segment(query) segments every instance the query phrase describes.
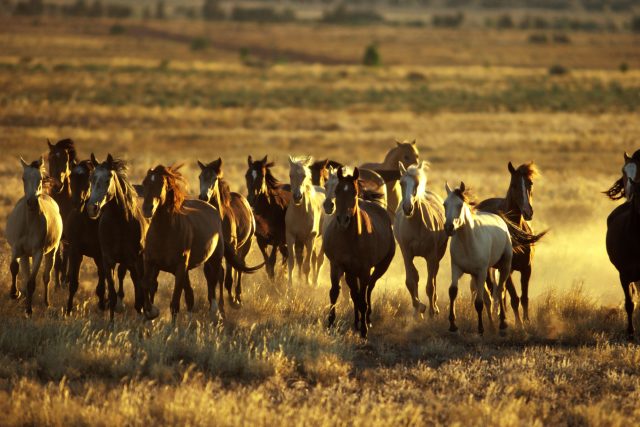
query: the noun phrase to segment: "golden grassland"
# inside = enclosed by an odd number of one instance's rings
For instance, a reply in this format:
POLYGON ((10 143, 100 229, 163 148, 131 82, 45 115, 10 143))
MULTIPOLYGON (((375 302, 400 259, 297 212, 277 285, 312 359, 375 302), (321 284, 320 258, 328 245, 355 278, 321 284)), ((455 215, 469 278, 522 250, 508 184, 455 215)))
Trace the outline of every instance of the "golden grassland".
MULTIPOLYGON (((505 425, 625 425, 640 416, 640 349, 625 340, 622 291, 604 250, 605 217, 615 205, 599 194, 617 178, 624 150, 635 150, 640 133, 637 35, 571 33, 572 45, 539 47, 526 44, 527 32, 442 31, 384 27, 347 28, 330 26, 138 23, 170 34, 149 36, 140 28, 115 37, 108 34, 110 22, 11 20, 0 26, 0 141, 3 159, 0 163, 0 219, 2 223, 21 194, 19 154, 29 161, 46 152, 45 138, 74 137, 83 159, 93 152, 101 159, 109 152, 131 161, 131 178, 138 183, 148 168, 158 163, 182 162, 193 192, 197 191, 197 159, 209 161, 221 156, 233 190, 243 191, 246 156, 267 154, 277 162, 276 174, 284 179, 287 154, 309 154, 354 164, 382 159, 394 139, 417 139, 422 157, 432 162, 428 186, 442 194, 444 182, 466 181, 480 198, 504 194, 507 186, 506 162, 536 161, 544 173, 534 189, 535 229, 552 229, 537 249, 532 286, 532 322, 521 331, 511 326, 505 338, 489 331, 482 339, 475 334, 475 316, 465 284, 459 299, 460 335, 447 333, 449 262, 446 254, 438 279, 440 317, 415 320, 404 283, 404 271, 398 255, 374 292, 374 326, 366 342, 351 331, 352 308, 344 292, 339 299, 337 328, 327 332, 328 274, 324 268, 318 289, 299 284, 287 291, 282 277, 270 284, 263 271, 244 278, 244 307, 238 311, 227 308, 227 320, 215 327, 207 317, 202 272, 192 272, 197 308, 190 322, 183 312, 174 326, 167 312, 173 277, 161 274, 159 302, 163 317, 149 325, 131 311, 131 283, 126 284, 128 312, 110 325, 92 297, 96 274, 90 262, 83 265, 77 311, 69 318, 62 315, 65 291, 52 292, 52 307, 44 310, 37 295, 33 319, 24 319, 21 305, 9 300, 8 245, 0 253, 0 356, 0 424, 186 424, 406 425, 410 424, 505 425), (290 63, 243 66, 237 46, 270 47, 348 63, 341 65, 290 63), (374 36, 379 42, 385 66, 368 70, 356 65, 363 48, 374 36), (204 34, 212 38, 213 46, 202 52, 190 51, 189 39, 204 34), (567 76, 549 77, 546 67, 560 60, 572 70, 567 76), (616 69, 621 61, 631 66, 625 74, 616 69)), ((249 263, 261 260, 255 249, 249 263)), ((424 282, 427 270, 417 261, 424 282)))

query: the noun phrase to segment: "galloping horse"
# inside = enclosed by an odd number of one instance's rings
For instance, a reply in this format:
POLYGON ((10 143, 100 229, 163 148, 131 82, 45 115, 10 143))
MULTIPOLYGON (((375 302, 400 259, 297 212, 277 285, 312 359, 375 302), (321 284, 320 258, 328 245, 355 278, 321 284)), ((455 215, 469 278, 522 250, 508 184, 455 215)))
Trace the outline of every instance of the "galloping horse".
POLYGON ((57 251, 54 266, 54 279, 56 290, 65 285, 68 280, 67 274, 68 264, 68 255, 66 249, 67 244, 66 229, 66 220, 74 207, 72 200, 72 192, 70 180, 71 170, 75 167, 77 160, 76 150, 73 139, 63 139, 54 144, 47 140, 49 151, 48 157, 49 173, 51 180, 49 191, 50 196, 55 200, 58 205, 63 222, 63 236, 59 250, 57 251))
POLYGON ((32 301, 35 288, 36 277, 44 257, 43 281, 44 285, 44 305, 49 306, 48 286, 55 255, 59 245, 62 233, 62 221, 57 204, 53 199, 43 192, 43 188, 48 184, 42 158, 29 164, 20 158, 23 168, 23 177, 24 195, 18 202, 8 217, 5 234, 12 251, 10 269, 12 276, 12 281, 10 295, 14 300, 21 296, 17 288, 17 276, 21 267, 27 285, 26 311, 27 315, 32 315, 32 301), (30 270, 30 258, 34 260, 30 270), (19 258, 21 266, 17 264, 19 258))
POLYGON ((628 180, 629 186, 625 185, 625 193, 629 198, 629 202, 619 206, 611 213, 607 219, 606 247, 609 258, 618 271, 625 298, 625 308, 627 315, 627 331, 629 339, 633 339, 634 334, 633 319, 634 304, 631 286, 632 282, 640 282, 640 183, 629 176, 628 180))
MULTIPOLYGON (((528 233, 534 233, 528 222, 533 218, 532 195, 533 181, 539 173, 537 168, 533 162, 520 165, 516 170, 510 161, 507 166, 510 174, 510 182, 506 197, 502 198, 492 198, 484 200, 476 206, 476 210, 502 215, 528 233)), ((506 288, 510 296, 511 304, 517 324, 521 324, 519 312, 519 302, 522 303, 524 321, 529 321, 528 301, 529 285, 532 270, 535 247, 526 245, 514 252, 511 265, 511 272, 519 271, 521 275, 521 298, 519 298, 510 273, 506 283, 506 288)), ((490 273, 487 277, 487 285, 491 286, 490 273)), ((545 235, 546 231, 538 234, 538 239, 545 235)))
POLYGON ((289 157, 292 198, 288 206, 285 217, 286 237, 288 253, 292 255, 288 260, 288 283, 291 288, 293 280, 294 261, 298 266, 300 279, 304 271, 306 283, 309 284, 309 274, 311 270, 313 283, 317 284, 318 274, 322 264, 324 256, 320 248, 320 253, 316 252, 315 242, 323 228, 324 213, 322 208, 322 204, 325 198, 324 189, 314 186, 311 181, 311 172, 309 168, 312 162, 312 157, 289 157))
POLYGON ((194 295, 189 278, 188 271, 203 264, 208 288, 208 298, 210 305, 210 313, 213 319, 217 319, 218 313, 224 315, 224 304, 222 284, 222 260, 224 256, 239 272, 252 273, 262 266, 248 268, 243 262, 238 260, 234 248, 224 242, 222 221, 219 212, 210 204, 200 200, 186 199, 185 181, 178 168, 159 165, 148 171, 143 183, 144 194, 143 211, 145 217, 151 220, 146 237, 144 257, 144 311, 147 318, 152 319, 158 316, 159 312, 149 299, 149 292, 160 270, 171 273, 176 277, 170 308, 174 321, 178 313, 180 300, 183 289, 188 311, 192 313, 194 302, 194 295), (215 284, 220 283, 218 304, 215 298, 215 284))
POLYGON ((265 260, 267 272, 270 278, 275 278, 275 267, 277 250, 281 253, 284 264, 288 257, 286 242, 286 234, 285 219, 286 211, 291 199, 290 185, 282 184, 272 175, 271 168, 275 164, 268 161, 267 156, 260 160, 253 161, 251 156, 248 156, 248 168, 245 176, 248 193, 248 200, 253 210, 256 221, 256 240, 265 260), (267 254, 268 246, 272 246, 271 254, 267 254))
POLYGON ((137 194, 127 176, 127 166, 125 162, 114 158, 109 154, 104 162, 99 163, 92 152, 91 161, 94 166, 90 179, 90 195, 86 203, 85 208, 90 219, 98 219, 98 235, 103 265, 108 287, 110 319, 113 320, 114 312, 121 312, 125 309, 123 303, 124 293, 115 291, 114 274, 117 263, 123 265, 130 273, 135 289, 135 309, 139 312, 143 309, 142 291, 140 282, 142 278, 142 255, 148 223, 142 215, 137 204, 137 194))
POLYGON ((625 151, 624 156, 624 164, 622 168, 622 176, 613 184, 611 188, 604 192, 611 200, 617 200, 624 197, 628 200, 630 198, 631 190, 631 185, 630 178, 634 182, 640 182, 640 149, 635 151, 633 155, 629 156, 625 151))
POLYGON ((371 294, 377 281, 387 270, 395 253, 395 244, 390 219, 385 209, 377 204, 359 199, 360 189, 358 185, 359 171, 356 167, 351 176, 345 176, 341 167, 338 171, 338 183, 335 190, 336 200, 336 215, 327 225, 323 233, 323 247, 331 266, 331 282, 330 299, 331 305, 328 320, 329 328, 333 325, 336 316, 335 307, 340 291, 340 278, 345 273, 354 307, 354 328, 360 330, 361 337, 366 337, 371 323, 371 294))
POLYGON ((370 169, 381 175, 385 179, 387 190, 387 210, 390 212, 391 218, 395 218, 395 213, 402 197, 399 184, 400 174, 398 170, 398 163, 401 162, 406 168, 413 164, 417 164, 419 160, 419 153, 414 139, 412 142, 402 142, 396 141, 396 146, 389 150, 382 163, 366 163, 361 165, 360 168, 370 169))
POLYGON ((406 286, 409 291, 416 315, 422 315, 426 310, 426 306, 420 301, 418 289, 419 275, 412 260, 417 256, 425 258, 428 272, 426 291, 430 303, 429 312, 431 317, 438 313, 436 286, 436 280, 440 262, 446 250, 448 238, 444 230, 445 217, 442 198, 427 189, 427 179, 428 163, 424 161, 417 165, 412 165, 405 169, 404 165, 399 161, 399 169, 402 175, 400 181, 402 193, 401 209, 397 210, 395 218, 394 233, 400 247, 404 262, 406 275, 406 286))
MULTIPOLYGON (((248 201, 238 193, 230 191, 229 185, 223 176, 222 159, 218 159, 206 165, 198 161, 201 172, 199 177, 200 185, 200 199, 213 205, 219 212, 222 218, 223 230, 223 235, 226 243, 232 246, 236 251, 240 259, 244 262, 251 247, 251 241, 256 229, 256 224, 254 216, 248 201)), ((233 308, 239 308, 242 303, 241 295, 242 291, 241 281, 242 275, 241 271, 236 270, 236 282, 235 295, 232 296, 233 275, 231 266, 227 261, 227 267, 224 284, 229 296, 230 303, 233 308)))

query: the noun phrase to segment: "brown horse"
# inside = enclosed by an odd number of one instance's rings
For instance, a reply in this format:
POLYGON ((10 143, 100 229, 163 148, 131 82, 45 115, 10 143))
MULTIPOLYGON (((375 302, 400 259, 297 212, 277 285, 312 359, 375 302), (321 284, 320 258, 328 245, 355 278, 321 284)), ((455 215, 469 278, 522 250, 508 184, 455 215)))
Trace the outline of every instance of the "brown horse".
MULTIPOLYGON (((55 200, 59 207, 63 224, 66 224, 66 220, 74 207, 72 200, 72 193, 70 180, 71 170, 75 167, 77 160, 76 150, 72 139, 67 138, 61 140, 54 144, 47 140, 49 151, 48 157, 49 173, 51 180, 49 191, 50 196, 55 200)), ((56 289, 66 285, 67 281, 68 255, 66 249, 67 241, 66 233, 63 226, 63 235, 59 251, 56 252, 56 257, 54 265, 54 280, 56 289)))
POLYGON ((123 310, 122 300, 125 295, 116 293, 114 275, 117 264, 121 264, 130 271, 135 290, 135 310, 141 312, 143 303, 141 288, 142 270, 143 266, 142 255, 148 223, 141 213, 137 203, 137 195, 127 176, 127 166, 125 162, 114 158, 109 153, 105 162, 99 163, 92 152, 91 159, 94 169, 90 177, 90 194, 86 203, 85 208, 90 219, 98 219, 98 236, 103 266, 108 288, 110 319, 113 320, 114 312, 123 310))
POLYGON ((628 200, 630 197, 630 179, 636 182, 640 182, 640 149, 635 151, 633 155, 629 156, 625 151, 624 156, 624 164, 622 168, 622 176, 614 183, 612 187, 604 192, 611 200, 618 200, 624 197, 628 200))
POLYGON ((377 281, 387 270, 395 253, 395 243, 390 219, 384 208, 377 204, 359 199, 359 189, 358 185, 359 171, 356 167, 351 176, 345 176, 341 167, 338 171, 338 184, 335 191, 336 201, 336 212, 325 228, 323 234, 323 247, 331 266, 331 282, 330 299, 331 305, 328 320, 329 328, 333 325, 336 316, 335 307, 340 291, 340 277, 345 273, 354 307, 354 327, 360 330, 361 337, 366 337, 371 323, 371 293, 377 281))
POLYGON ((210 312, 213 318, 217 319, 219 310, 224 315, 224 305, 222 285, 223 268, 221 263, 224 256, 236 270, 251 274, 262 266, 248 268, 237 256, 233 247, 224 243, 222 222, 219 212, 210 204, 200 200, 186 199, 185 181, 178 168, 159 165, 148 171, 143 183, 144 194, 143 211, 145 217, 151 220, 146 237, 144 257, 145 286, 144 299, 144 311, 147 318, 152 319, 158 316, 159 312, 149 299, 149 292, 160 270, 171 273, 176 277, 170 308, 174 321, 178 312, 181 295, 184 289, 187 308, 192 313, 194 302, 194 295, 189 278, 188 271, 203 264, 207 283, 210 312), (218 304, 215 298, 215 283, 220 283, 218 304))
POLYGON ((248 193, 248 200, 253 210, 256 221, 256 240, 265 260, 267 272, 270 278, 275 278, 275 267, 277 250, 282 254, 283 264, 287 261, 288 253, 286 242, 286 236, 285 217, 288 206, 291 200, 290 185, 281 183, 272 174, 271 169, 275 164, 268 161, 267 156, 260 160, 253 161, 251 156, 248 156, 248 168, 245 176, 248 193), (268 254, 268 246, 272 246, 271 254, 268 254))
MULTIPOLYGON (((244 262, 251 247, 251 241, 256 229, 256 223, 250 206, 247 200, 238 193, 230 191, 229 185, 223 176, 222 159, 218 159, 207 164, 197 161, 201 171, 199 178, 200 184, 200 199, 213 205, 219 212, 222 218, 223 230, 223 235, 226 243, 232 246, 238 254, 239 258, 244 262)), ((227 261, 227 267, 224 284, 232 307, 239 308, 242 303, 241 294, 242 272, 236 269, 236 280, 235 295, 232 296, 233 275, 231 266, 227 261)))
POLYGON ((627 330, 628 338, 632 340, 634 336, 633 318, 634 304, 633 297, 632 282, 640 282, 640 183, 629 177, 629 186, 625 186, 626 194, 630 200, 614 209, 607 219, 606 247, 609 258, 618 271, 625 298, 625 308, 627 315, 627 330))
MULTIPOLYGON (((502 198, 492 198, 484 200, 476 206, 476 210, 502 215, 530 235, 534 232, 528 222, 533 218, 532 195, 533 181, 539 173, 537 167, 533 162, 520 165, 516 170, 510 161, 507 166, 510 174, 510 183, 506 196, 502 198)), ((510 296, 511 303, 517 324, 521 324, 519 312, 519 302, 522 306, 524 321, 529 322, 528 302, 529 284, 531 275, 535 250, 534 245, 524 245, 514 251, 511 266, 511 272, 518 271, 521 275, 521 298, 519 298, 510 273, 506 283, 506 288, 510 296)), ((492 279, 488 276, 486 282, 491 290, 492 279)), ((537 241, 545 235, 545 231, 537 235, 537 241)))

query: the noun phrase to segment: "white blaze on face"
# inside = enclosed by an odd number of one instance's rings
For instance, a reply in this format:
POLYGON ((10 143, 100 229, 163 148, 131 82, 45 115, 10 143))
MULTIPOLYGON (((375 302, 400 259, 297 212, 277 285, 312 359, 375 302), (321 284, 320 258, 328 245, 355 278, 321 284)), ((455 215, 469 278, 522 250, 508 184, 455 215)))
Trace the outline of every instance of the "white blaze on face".
POLYGON ((628 199, 631 193, 631 183, 629 178, 635 181, 637 180, 637 165, 633 162, 629 162, 624 166, 623 170, 625 175, 626 175, 627 179, 625 183, 625 195, 628 199))
POLYGON ((402 200, 403 205, 403 209, 409 210, 412 204, 412 200, 414 192, 415 185, 415 181, 412 176, 406 175, 402 178, 404 181, 404 187, 403 202, 402 200))
POLYGON ((257 179, 257 172, 256 170, 252 170, 251 175, 254 181, 257 179))
POLYGON ((345 184, 344 189, 344 191, 348 191, 349 187, 348 184, 345 184))
POLYGON ((37 168, 29 167, 24 170, 23 176, 24 180, 24 191, 26 197, 35 196, 39 195, 41 191, 41 179, 42 179, 40 171, 37 168))

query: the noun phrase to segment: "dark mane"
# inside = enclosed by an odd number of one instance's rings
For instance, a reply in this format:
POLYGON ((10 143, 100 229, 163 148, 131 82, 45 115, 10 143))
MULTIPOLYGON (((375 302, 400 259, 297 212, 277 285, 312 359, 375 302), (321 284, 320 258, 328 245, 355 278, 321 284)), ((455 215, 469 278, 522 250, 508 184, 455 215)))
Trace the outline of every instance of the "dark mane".
POLYGON ((618 200, 624 197, 624 183, 622 177, 617 180, 614 183, 610 188, 602 192, 604 194, 611 200, 618 200))
POLYGON ((168 166, 158 165, 150 172, 160 174, 165 178, 167 185, 167 203, 170 204, 170 210, 174 213, 181 213, 184 201, 186 197, 187 193, 186 189, 187 185, 185 178, 178 170, 184 165, 180 164, 178 165, 174 165, 168 166))
POLYGON ((265 171, 265 181, 269 190, 277 190, 281 188, 283 184, 277 179, 274 177, 272 173, 270 168, 274 166, 274 162, 269 162, 264 165, 265 171))
POLYGON ((459 187, 452 191, 465 203, 474 209, 477 204, 477 202, 470 188, 466 188, 463 192, 459 187))
POLYGON ((534 162, 530 162, 520 165, 516 170, 517 172, 525 176, 530 180, 532 181, 537 177, 540 175, 539 169, 537 167, 534 162))
POLYGON ((76 160, 77 156, 76 150, 75 148, 74 141, 68 137, 57 142, 54 146, 54 147, 66 150, 69 156, 69 162, 72 163, 76 160))
POLYGON ((227 181, 223 178, 219 178, 218 181, 219 197, 221 203, 224 208, 230 208, 231 200, 231 192, 230 187, 227 181))
POLYGON ((85 171, 89 173, 93 171, 94 170, 94 166, 91 160, 88 159, 80 161, 76 166, 71 171, 72 174, 76 173, 74 172, 76 168, 81 168, 85 170, 85 171))
POLYGON ((126 213, 135 211, 137 204, 137 194, 135 189, 130 182, 128 176, 128 165, 126 161, 121 159, 113 159, 110 161, 106 160, 94 169, 103 168, 116 172, 115 173, 123 193, 125 205, 125 209, 126 213))

